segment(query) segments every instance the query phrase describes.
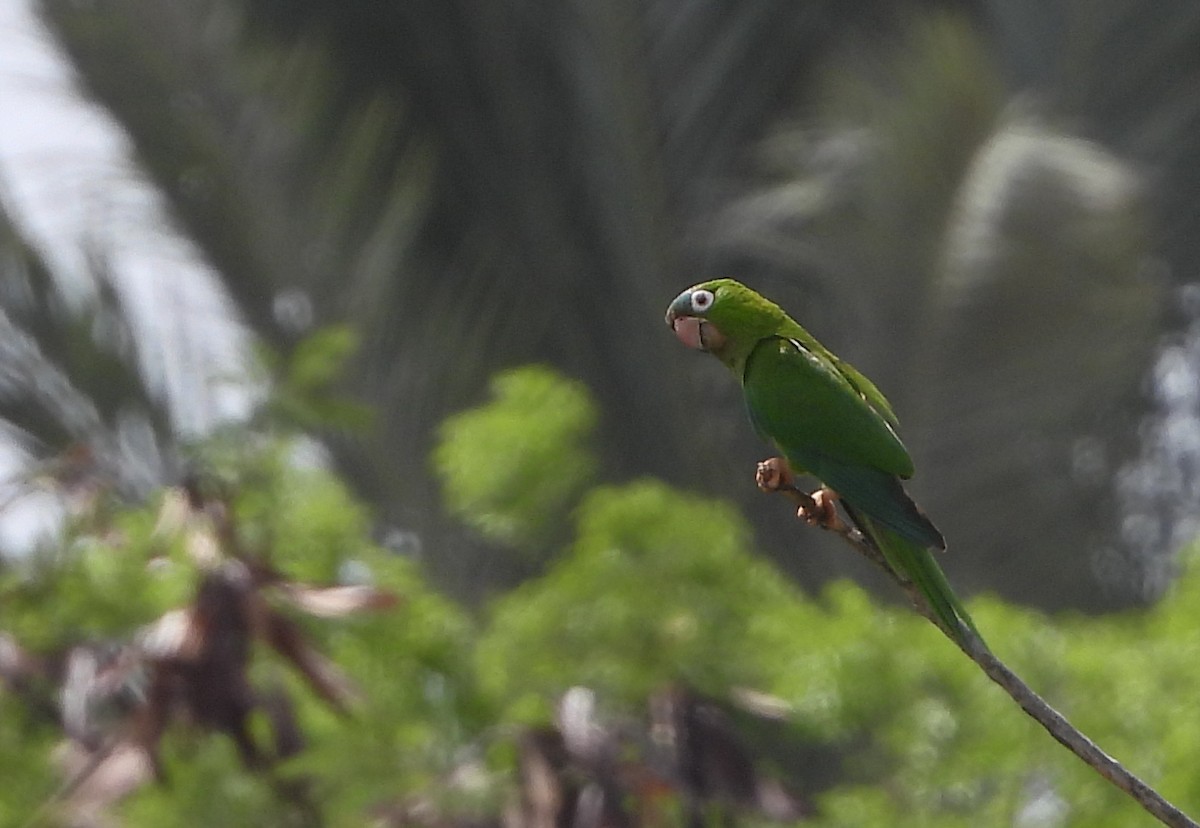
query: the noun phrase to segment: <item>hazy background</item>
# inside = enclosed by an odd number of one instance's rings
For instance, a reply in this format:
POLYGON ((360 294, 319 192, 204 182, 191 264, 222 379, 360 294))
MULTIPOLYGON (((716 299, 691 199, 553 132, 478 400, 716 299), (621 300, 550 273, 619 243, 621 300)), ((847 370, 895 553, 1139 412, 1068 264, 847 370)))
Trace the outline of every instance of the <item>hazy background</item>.
MULTIPOLYGON (((0 392, 12 474, 79 442, 134 496, 183 473, 178 446, 248 412, 260 389, 248 368, 253 341, 285 354, 320 325, 347 322, 361 338, 341 389, 380 411, 371 430, 320 434, 330 459, 374 509, 381 538, 401 538, 451 594, 474 600, 526 577, 531 562, 504 556, 446 518, 428 458, 435 428, 450 413, 483 401, 489 377, 504 367, 544 361, 588 385, 600 402, 602 475, 617 481, 648 473, 745 506, 763 549, 808 588, 844 571, 870 580, 866 566, 795 523, 753 488, 753 463, 764 455, 724 369, 681 348, 661 323, 666 304, 682 287, 715 275, 734 275, 775 298, 829 345, 874 378, 894 403, 919 469, 912 488, 951 541, 944 566, 967 593, 989 590, 1032 605, 1100 610, 1156 597, 1170 579, 1174 552, 1196 532, 1200 454, 1200 289, 1195 285, 1200 248, 1200 7, 1190 0, 977 2, 434 0, 389 3, 316 0, 4 2, 0 22, 0 269, 0 392)), ((54 522, 54 498, 26 495, 8 507, 2 554, 16 554, 54 522)))

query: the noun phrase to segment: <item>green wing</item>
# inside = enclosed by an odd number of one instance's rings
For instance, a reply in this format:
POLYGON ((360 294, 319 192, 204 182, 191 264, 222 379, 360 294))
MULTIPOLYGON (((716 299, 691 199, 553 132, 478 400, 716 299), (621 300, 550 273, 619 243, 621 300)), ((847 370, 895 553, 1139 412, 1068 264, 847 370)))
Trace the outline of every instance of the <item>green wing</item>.
MULTIPOLYGON (((830 460, 873 468, 887 474, 908 477, 914 472, 911 458, 886 417, 869 404, 859 391, 831 361, 799 341, 783 337, 769 337, 760 341, 747 359, 742 380, 746 399, 754 425, 764 436, 777 443, 786 455, 825 454, 830 460)), ((805 461, 803 466, 813 472, 814 467, 805 461)))
POLYGON ((904 537, 925 546, 944 547, 942 536, 908 496, 898 478, 911 476, 914 464, 885 414, 874 407, 857 386, 833 361, 797 340, 783 337, 769 337, 758 343, 747 360, 742 379, 749 415, 758 432, 776 445, 796 471, 807 471, 842 496, 848 504, 904 537))
POLYGON ((890 403, 872 382, 851 365, 845 362, 829 351, 805 329, 789 317, 781 327, 780 335, 795 341, 808 351, 829 361, 845 379, 889 425, 895 428, 899 425, 890 403))

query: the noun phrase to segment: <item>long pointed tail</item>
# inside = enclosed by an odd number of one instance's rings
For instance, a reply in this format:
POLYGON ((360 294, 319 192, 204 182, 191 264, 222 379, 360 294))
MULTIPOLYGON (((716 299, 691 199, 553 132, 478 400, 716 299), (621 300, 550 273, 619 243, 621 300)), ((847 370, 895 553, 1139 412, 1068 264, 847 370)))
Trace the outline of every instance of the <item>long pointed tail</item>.
POLYGON ((961 645, 966 646, 970 635, 982 643, 983 639, 962 602, 954 592, 947 579, 928 548, 901 535, 869 518, 843 502, 851 518, 881 553, 889 565, 898 576, 911 582, 924 598, 940 626, 961 645))

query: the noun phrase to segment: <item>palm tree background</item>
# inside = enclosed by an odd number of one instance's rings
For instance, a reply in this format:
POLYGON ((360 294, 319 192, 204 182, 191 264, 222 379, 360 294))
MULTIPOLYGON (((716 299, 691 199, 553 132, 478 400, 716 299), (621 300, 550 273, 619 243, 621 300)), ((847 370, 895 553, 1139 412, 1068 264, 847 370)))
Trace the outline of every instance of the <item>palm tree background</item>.
MULTIPOLYGON (((407 3, 247 0, 39 2, 37 8, 78 71, 81 85, 127 130, 140 167, 167 200, 175 223, 212 267, 237 317, 260 340, 285 353, 316 325, 346 321, 362 339, 343 386, 382 412, 369 433, 324 435, 339 466, 389 525, 419 533, 437 579, 461 596, 479 596, 519 579, 528 565, 498 556, 445 517, 427 459, 438 422, 482 398, 488 378, 502 367, 543 360, 588 383, 601 403, 604 475, 619 480, 646 473, 740 501, 759 528, 761 546, 807 585, 859 565, 796 527, 749 484, 761 451, 720 368, 689 356, 661 328, 662 307, 682 287, 714 274, 735 274, 770 293, 882 386, 896 405, 920 471, 914 487, 955 548, 945 563, 955 581, 1039 605, 1099 609, 1147 597, 1157 588, 1190 479, 1179 479, 1178 441, 1153 442, 1164 415, 1149 388, 1163 338, 1187 327, 1173 290, 1195 278, 1200 181, 1199 12, 1191 2, 939 2, 873 3, 419 0, 407 3)), ((156 394, 135 355, 159 347, 98 262, 96 298, 81 312, 64 299, 51 270, 5 221, 6 266, 28 289, 4 291, 5 349, 32 362, 5 377, 4 415, 43 455, 83 438, 134 488, 172 473, 180 410, 205 404, 203 383, 156 394), (61 378, 59 398, 27 394, 34 376, 61 378)), ((164 268, 162 290, 186 289, 164 268)))

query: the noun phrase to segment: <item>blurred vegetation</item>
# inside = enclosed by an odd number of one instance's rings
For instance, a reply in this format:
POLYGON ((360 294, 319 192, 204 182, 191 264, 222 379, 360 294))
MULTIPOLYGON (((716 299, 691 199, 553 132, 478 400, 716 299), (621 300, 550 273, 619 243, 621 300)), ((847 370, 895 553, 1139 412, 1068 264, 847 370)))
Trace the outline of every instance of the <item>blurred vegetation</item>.
POLYGON ((735 390, 710 365, 679 350, 655 323, 670 296, 704 277, 734 274, 773 296, 890 394, 918 461, 917 494, 960 552, 949 567, 958 582, 1042 607, 1115 608, 1155 596, 1179 541, 1170 533, 1196 485, 1175 486, 1178 469, 1146 447, 1147 385, 1163 334, 1180 329, 1170 290, 1196 275, 1200 109, 1193 94, 1200 16, 1191 0, 1162 0, 1149 12, 1132 0, 1027 3, 951 0, 672 3, 442 0, 395 3, 255 0, 113 0, 100 4, 39 0, 36 7, 77 70, 81 86, 122 125, 142 170, 169 205, 173 224, 198 248, 251 333, 282 353, 327 324, 349 324, 361 346, 343 370, 342 385, 383 413, 373 431, 324 435, 340 471, 389 527, 459 551, 427 562, 438 585, 471 601, 522 578, 529 562, 494 567, 494 539, 467 543, 431 476, 427 457, 448 414, 481 401, 491 376, 513 365, 544 362, 585 381, 600 401, 596 441, 609 479, 650 475, 736 501, 751 516, 761 550, 806 585, 865 570, 822 539, 803 539, 808 554, 794 556, 791 527, 728 469, 759 459, 735 390), (1147 529, 1131 538, 1120 522, 1132 508, 1147 529), (1145 453, 1151 474, 1129 468, 1145 453))
MULTIPOLYGON (((590 784, 614 814, 671 824, 728 817, 749 825, 800 819, 817 826, 921 825, 1128 826, 1149 818, 1057 745, 918 614, 874 602, 861 587, 840 581, 809 598, 754 552, 749 528, 733 506, 649 479, 582 490, 553 512, 573 539, 545 572, 472 614, 431 588, 420 564, 372 542, 370 514, 328 470, 297 462, 295 433, 233 430, 197 448, 207 481, 161 492, 143 505, 114 503, 73 524, 62 545, 6 570, 0 583, 0 746, 0 811, 6 825, 85 824, 105 812, 127 825, 400 825, 535 824, 549 812, 568 820, 590 784), (233 720, 187 708, 187 682, 204 682, 199 673, 180 673, 177 701, 151 742, 137 716, 154 702, 162 672, 189 658, 185 643, 170 644, 170 611, 202 605, 203 586, 235 563, 255 576, 262 614, 281 613, 299 624, 290 649, 252 622, 247 657, 236 669, 254 691, 247 736, 262 752, 249 766, 233 720), (62 782, 69 753, 117 743, 147 749, 163 784, 114 763, 62 782), (531 756, 560 756, 543 779, 531 775, 531 756), (79 677, 83 652, 106 668, 79 677), (553 733, 558 752, 535 753, 553 733), (550 783, 554 808, 537 799, 550 783), (365 590, 370 600, 347 599, 348 590, 365 590), (671 703, 696 715, 663 714, 671 703)), ((1200 789, 1189 769, 1199 760, 1200 723, 1190 699, 1200 676, 1200 573, 1192 556, 1170 594, 1152 609, 1096 618, 1045 615, 992 599, 975 599, 970 609, 1001 655, 1102 745, 1185 808, 1200 809, 1200 789)), ((465 513, 498 509, 494 488, 475 486, 474 472, 513 459, 511 413, 547 399, 570 400, 524 418, 540 472, 510 477, 502 512, 517 525, 540 525, 546 489, 570 463, 593 464, 585 449, 595 403, 583 386, 532 366, 497 378, 497 399, 451 420, 443 431, 437 470, 465 513)))
POLYGON ((542 552, 554 531, 562 526, 568 509, 596 473, 596 459, 583 443, 594 431, 596 412, 586 389, 565 382, 543 368, 529 367, 498 375, 491 383, 494 400, 489 406, 454 415, 443 424, 434 458, 444 485, 448 509, 487 538, 508 547, 542 552))
MULTIPOLYGON (((732 274, 764 290, 877 382, 895 403, 919 469, 913 490, 952 541, 945 565, 998 654, 1099 743, 1185 809, 1197 814, 1198 552, 1179 545, 1196 530, 1199 336, 1196 306, 1172 301, 1197 274, 1200 210, 1200 8, 1194 2, 929 0, 702 2, 444 0, 380 3, 327 0, 35 0, 42 19, 75 68, 81 90, 120 123, 140 171, 170 210, 167 222, 212 268, 216 303, 182 310, 223 317, 193 340, 137 299, 92 237, 83 274, 55 272, 0 190, 0 445, 16 474, 3 486, 4 510, 42 504, 56 528, 28 558, 0 548, 0 825, 394 825, 709 824, 1125 826, 1149 819, 1040 731, 927 623, 875 589, 884 579, 750 485, 759 445, 725 371, 678 348, 660 324, 665 303, 686 284, 732 274), (246 336, 245 372, 215 373, 217 345, 246 336), (238 396, 245 419, 206 416, 221 392, 238 396), (161 376, 167 351, 183 376, 161 376)), ((195 296, 163 271, 164 297, 195 296)))

